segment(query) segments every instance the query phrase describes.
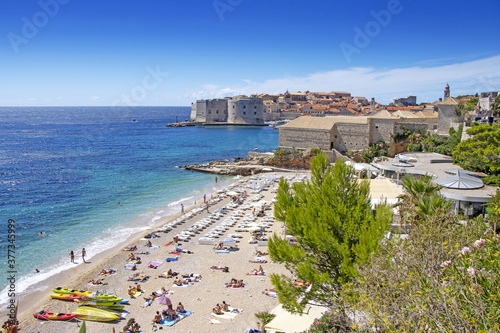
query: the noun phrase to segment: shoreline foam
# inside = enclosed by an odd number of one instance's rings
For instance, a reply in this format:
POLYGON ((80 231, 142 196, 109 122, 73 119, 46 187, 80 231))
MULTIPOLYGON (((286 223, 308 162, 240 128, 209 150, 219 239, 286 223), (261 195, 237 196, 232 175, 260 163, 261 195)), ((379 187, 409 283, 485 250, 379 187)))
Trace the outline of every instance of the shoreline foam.
MULTIPOLYGON (((182 203, 188 203, 185 208, 186 213, 190 210, 195 208, 195 201, 203 200, 203 194, 212 195, 219 189, 229 186, 233 181, 232 177, 220 178, 220 182, 216 184, 208 184, 202 188, 195 190, 187 196, 175 201, 154 208, 147 212, 141 214, 122 224, 118 232, 114 232, 112 228, 106 230, 99 235, 89 239, 87 243, 81 247, 85 247, 88 254, 86 260, 91 263, 98 258, 99 261, 118 249, 141 235, 147 230, 155 229, 158 225, 162 226, 180 216, 180 208, 174 209, 173 207, 178 206, 182 203), (150 220, 146 225, 134 228, 133 226, 146 221, 150 220), (106 241, 112 236, 113 242, 106 241), (107 246, 108 242, 112 244, 107 246), (127 231, 124 235, 123 231, 127 231)), ((76 257, 75 261, 79 261, 77 265, 70 263, 67 255, 59 257, 41 267, 34 266, 33 270, 36 268, 40 269, 40 273, 32 273, 18 278, 16 285, 16 293, 19 297, 20 301, 20 312, 27 308, 23 304, 26 304, 30 307, 35 303, 29 300, 40 295, 44 295, 46 291, 54 286, 67 282, 64 277, 67 272, 71 272, 70 275, 79 274, 86 270, 81 268, 83 264, 79 251, 75 251, 76 257)), ((8 296, 8 285, 0 293, 0 311, 5 310, 10 298, 8 296)))
MULTIPOLYGON (((163 286, 174 291, 174 295, 171 296, 172 302, 182 301, 188 310, 193 310, 195 314, 177 324, 174 331, 191 332, 224 331, 231 332, 240 332, 249 327, 256 327, 255 311, 270 310, 278 303, 277 299, 263 295, 260 291, 273 287, 268 276, 274 272, 287 274, 286 268, 271 262, 264 265, 266 276, 246 276, 247 272, 254 268, 255 264, 251 264, 247 262, 254 257, 252 253, 257 246, 242 240, 239 251, 228 254, 215 254, 211 246, 199 245, 198 240, 199 235, 183 244, 183 248, 193 250, 195 254, 183 254, 180 261, 164 264, 158 271, 140 267, 153 276, 148 282, 142 285, 147 295, 163 286), (187 288, 171 288, 172 279, 158 279, 156 275, 169 268, 180 273, 201 273, 203 277, 202 281, 187 288), (220 320, 221 324, 210 324, 211 309, 214 304, 226 300, 233 307, 243 308, 244 312, 231 321, 220 320), (242 290, 228 290, 223 284, 232 277, 244 278, 249 284, 242 290), (229 274, 209 269, 210 265, 227 265, 232 268, 229 274)), ((102 255, 102 259, 96 259, 89 265, 78 265, 84 267, 80 271, 74 270, 70 276, 65 276, 65 287, 93 289, 85 286, 88 279, 98 277, 97 273, 103 268, 112 267, 118 269, 118 273, 106 279, 109 284, 108 288, 125 297, 127 288, 132 283, 125 280, 130 271, 123 270, 123 264, 128 253, 120 251, 121 245, 102 255)), ((31 314, 42 309, 53 312, 68 311, 76 307, 75 303, 65 303, 48 299, 49 291, 46 291, 31 308, 21 304, 21 329, 28 331, 50 332, 65 327, 67 332, 78 332, 76 323, 42 323, 34 319, 31 314)), ((151 331, 151 321, 158 306, 155 302, 152 306, 145 308, 140 307, 145 301, 141 298, 132 300, 127 309, 131 313, 126 319, 133 317, 141 324, 144 333, 151 331)), ((122 322, 105 324, 87 321, 87 328, 91 331, 120 331, 126 322, 122 322)), ((166 234, 160 233, 159 243, 163 244, 171 240, 173 235, 209 214, 202 213, 181 226, 166 234)), ((171 249, 161 246, 145 260, 163 258, 171 249)), ((123 242, 129 245, 144 245, 143 234, 139 234, 123 242)), ((181 215, 177 214, 156 224, 154 228, 159 228, 181 215)), ((230 201, 225 199, 210 208, 211 212, 223 206, 230 201)), ((273 232, 282 233, 281 223, 277 222, 272 227, 273 232)), ((267 200, 271 200, 274 195, 270 190, 265 192, 267 200)), ((195 206, 191 206, 188 210, 203 206, 201 202, 195 206)), ((160 245, 155 237, 152 244, 160 245)), ((258 247, 261 251, 267 249, 258 247)))

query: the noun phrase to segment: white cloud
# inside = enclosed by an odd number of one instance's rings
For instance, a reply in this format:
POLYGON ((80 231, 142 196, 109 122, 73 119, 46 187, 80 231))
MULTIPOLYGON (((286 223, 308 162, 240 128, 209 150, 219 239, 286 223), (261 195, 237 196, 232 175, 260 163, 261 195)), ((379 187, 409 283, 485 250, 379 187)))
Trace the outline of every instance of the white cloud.
POLYGON ((291 77, 271 79, 261 82, 255 82, 245 79, 240 86, 232 86, 222 87, 211 84, 204 84, 200 90, 185 95, 194 100, 204 98, 219 98, 241 94, 266 93, 273 93, 284 92, 287 88, 291 91, 349 91, 353 96, 375 97, 378 102, 389 103, 393 98, 402 97, 413 94, 417 96, 418 101, 427 101, 432 102, 443 95, 444 86, 449 82, 453 95, 494 90, 500 90, 500 56, 495 56, 478 60, 447 65, 428 67, 417 66, 405 68, 387 69, 377 69, 369 67, 359 67, 315 73, 304 77, 291 77))

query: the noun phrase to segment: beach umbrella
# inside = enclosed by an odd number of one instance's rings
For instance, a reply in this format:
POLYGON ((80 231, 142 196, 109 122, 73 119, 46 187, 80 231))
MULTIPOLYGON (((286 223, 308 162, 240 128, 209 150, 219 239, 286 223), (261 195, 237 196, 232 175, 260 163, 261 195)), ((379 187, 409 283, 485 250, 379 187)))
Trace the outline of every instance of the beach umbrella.
POLYGON ((254 223, 250 223, 246 226, 249 227, 258 227, 259 225, 257 223, 253 222, 254 223))
POLYGON ((232 196, 237 196, 238 194, 238 193, 234 191, 230 191, 226 193, 227 195, 232 196))
POLYGON ((251 232, 259 231, 261 228, 261 227, 256 226, 254 227, 250 227, 249 230, 251 232))
POLYGON ((172 305, 171 301, 168 297, 164 296, 160 296, 160 297, 155 298, 155 302, 159 304, 165 305, 169 306, 167 305, 172 305))
POLYGON ((231 237, 230 237, 226 238, 221 242, 226 243, 233 243, 237 241, 233 238, 231 237))

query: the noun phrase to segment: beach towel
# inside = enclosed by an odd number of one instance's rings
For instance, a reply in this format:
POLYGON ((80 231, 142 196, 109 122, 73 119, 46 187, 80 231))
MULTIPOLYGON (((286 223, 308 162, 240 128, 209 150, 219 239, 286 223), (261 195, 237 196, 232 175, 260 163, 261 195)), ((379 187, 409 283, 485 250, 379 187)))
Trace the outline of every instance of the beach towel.
POLYGON ((164 244, 164 246, 169 246, 173 244, 173 242, 169 242, 171 243, 164 244))
POLYGON ((222 314, 218 315, 219 314, 212 313, 212 317, 213 316, 217 318, 222 318, 227 320, 231 320, 235 318, 239 313, 240 312, 234 312, 236 313, 230 312, 222 312, 222 314))
POLYGON ((124 267, 124 269, 131 270, 133 270, 134 266, 135 267, 137 266, 134 264, 126 264, 124 267))
POLYGON ((174 261, 178 261, 178 258, 166 258, 166 261, 169 262, 174 261))
POLYGON ((140 290, 142 291, 136 291, 133 295, 136 299, 138 297, 145 291, 140 290))
POLYGON ((177 287, 188 287, 189 285, 187 282, 186 284, 178 285, 175 284, 172 286, 177 287))
POLYGON ((148 266, 146 267, 155 268, 161 266, 163 263, 163 261, 157 260, 153 260, 145 266, 148 266))
POLYGON ((180 252, 170 252, 170 254, 179 255, 182 253, 180 252))
POLYGON ((190 311, 186 311, 182 313, 177 312, 178 316, 173 320, 169 320, 163 319, 160 323, 160 324, 168 326, 172 326, 176 323, 194 313, 190 311))
POLYGON ((145 247, 154 249, 159 248, 159 246, 153 245, 151 246, 145 246, 145 247))
POLYGON ((230 253, 230 251, 228 250, 215 250, 215 253, 230 253))

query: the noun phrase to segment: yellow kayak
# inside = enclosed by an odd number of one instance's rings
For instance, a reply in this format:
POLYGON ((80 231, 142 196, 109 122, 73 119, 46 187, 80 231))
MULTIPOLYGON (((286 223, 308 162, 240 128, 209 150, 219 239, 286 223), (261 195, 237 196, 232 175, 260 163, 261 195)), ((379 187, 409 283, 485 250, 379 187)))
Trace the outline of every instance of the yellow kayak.
POLYGON ((73 301, 87 305, 104 306, 110 306, 114 305, 114 302, 110 301, 108 302, 106 301, 90 300, 76 299, 73 301))
POLYGON ((113 321, 119 319, 119 316, 115 314, 105 310, 86 306, 82 306, 73 311, 73 314, 77 314, 77 318, 81 320, 86 320, 102 322, 113 321))

